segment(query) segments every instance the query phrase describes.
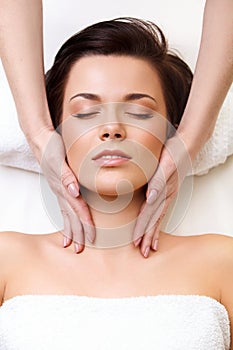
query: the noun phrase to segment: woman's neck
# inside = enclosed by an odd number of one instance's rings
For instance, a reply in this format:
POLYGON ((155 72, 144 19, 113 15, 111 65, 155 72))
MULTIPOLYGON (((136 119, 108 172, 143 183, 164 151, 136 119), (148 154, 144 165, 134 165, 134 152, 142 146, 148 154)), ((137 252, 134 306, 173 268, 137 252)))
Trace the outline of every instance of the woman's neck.
POLYGON ((90 246, 98 248, 113 248, 123 246, 132 242, 133 232, 136 220, 142 204, 145 199, 144 189, 140 189, 132 193, 122 194, 117 196, 100 196, 98 193, 82 188, 81 191, 83 197, 89 206, 96 231, 96 238, 94 244, 90 246))

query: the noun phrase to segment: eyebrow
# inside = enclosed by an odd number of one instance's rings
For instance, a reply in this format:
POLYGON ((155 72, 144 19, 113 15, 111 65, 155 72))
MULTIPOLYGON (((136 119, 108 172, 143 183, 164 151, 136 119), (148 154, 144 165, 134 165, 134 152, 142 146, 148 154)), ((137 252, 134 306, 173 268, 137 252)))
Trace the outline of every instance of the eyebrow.
POLYGON ((141 93, 132 93, 125 96, 125 98, 126 101, 131 101, 138 100, 144 98, 148 98, 152 100, 156 103, 158 102, 151 96, 147 94, 141 93))
MULTIPOLYGON (((129 93, 131 94, 127 94, 124 99, 126 102, 129 101, 133 101, 138 100, 144 98, 148 98, 152 100, 156 103, 158 102, 151 96, 147 94, 141 93, 129 93)), ((80 93, 75 95, 70 98, 70 101, 74 99, 75 98, 80 97, 88 100, 97 101, 101 102, 101 97, 95 94, 89 93, 80 93)))
POLYGON ((70 98, 70 101, 74 99, 74 98, 81 97, 85 99, 97 101, 101 101, 101 100, 100 96, 90 93, 80 93, 78 94, 77 94, 70 98))

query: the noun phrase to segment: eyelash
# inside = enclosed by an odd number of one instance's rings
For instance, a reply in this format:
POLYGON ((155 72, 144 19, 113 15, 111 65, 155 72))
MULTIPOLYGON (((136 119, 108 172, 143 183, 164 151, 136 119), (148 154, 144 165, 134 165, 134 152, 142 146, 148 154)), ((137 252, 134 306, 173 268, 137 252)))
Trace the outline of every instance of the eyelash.
MULTIPOLYGON (((83 119, 93 116, 97 114, 99 114, 99 112, 94 112, 90 113, 80 113, 72 115, 74 117, 78 118, 83 119)), ((141 119, 148 119, 153 117, 153 115, 149 114, 139 114, 126 112, 126 114, 127 114, 134 117, 141 119)))
POLYGON ((90 117, 99 113, 100 112, 92 112, 90 113, 80 113, 72 115, 74 117, 82 119, 83 117, 83 119, 86 118, 90 117))
POLYGON ((140 119, 148 119, 153 117, 153 115, 144 113, 142 114, 131 113, 127 112, 126 114, 127 114, 140 119))

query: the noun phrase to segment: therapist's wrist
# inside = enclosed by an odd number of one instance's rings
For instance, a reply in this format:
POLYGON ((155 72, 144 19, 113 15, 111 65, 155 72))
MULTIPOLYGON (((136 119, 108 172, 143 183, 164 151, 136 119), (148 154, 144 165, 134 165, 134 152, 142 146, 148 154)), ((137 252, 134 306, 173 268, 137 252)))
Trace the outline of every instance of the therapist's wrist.
POLYGON ((192 161, 194 161, 198 154, 204 146, 206 142, 210 139, 213 133, 218 115, 219 109, 211 105, 210 101, 201 101, 201 103, 198 103, 197 99, 192 99, 188 100, 186 107, 177 130, 179 136, 185 144, 188 152, 192 161))
POLYGON ((195 160, 198 154, 212 135, 214 128, 216 120, 213 116, 210 121, 210 117, 203 113, 204 114, 191 113, 189 114, 185 113, 182 118, 181 122, 177 130, 178 135, 184 143, 191 159, 193 161, 195 160))
POLYGON ((35 131, 31 129, 30 133, 27 133, 26 137, 30 147, 36 158, 39 163, 41 163, 42 158, 46 147, 48 143, 49 142, 56 131, 52 125, 47 125, 41 127, 35 131))
POLYGON ((184 144, 188 154, 192 162, 195 160, 198 154, 201 150, 207 140, 208 139, 203 139, 203 135, 196 134, 190 130, 188 130, 181 128, 180 131, 178 127, 177 132, 177 136, 181 139, 184 144))

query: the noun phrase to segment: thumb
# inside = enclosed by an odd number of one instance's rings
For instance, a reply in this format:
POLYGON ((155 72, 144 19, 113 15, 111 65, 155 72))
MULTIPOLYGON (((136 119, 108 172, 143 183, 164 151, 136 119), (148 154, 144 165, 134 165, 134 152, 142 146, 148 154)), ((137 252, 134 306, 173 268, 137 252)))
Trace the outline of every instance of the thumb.
POLYGON ((67 190, 70 195, 75 198, 79 196, 80 194, 79 190, 79 186, 76 178, 74 174, 66 162, 64 162, 62 170, 61 179, 63 185, 67 190))
POLYGON ((153 204, 160 195, 164 189, 169 179, 176 170, 176 167, 169 154, 166 150, 165 148, 164 148, 161 155, 159 164, 157 168, 155 173, 148 183, 148 187, 146 195, 146 202, 149 204, 153 204))

